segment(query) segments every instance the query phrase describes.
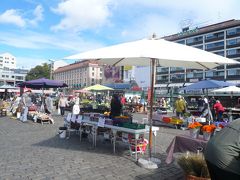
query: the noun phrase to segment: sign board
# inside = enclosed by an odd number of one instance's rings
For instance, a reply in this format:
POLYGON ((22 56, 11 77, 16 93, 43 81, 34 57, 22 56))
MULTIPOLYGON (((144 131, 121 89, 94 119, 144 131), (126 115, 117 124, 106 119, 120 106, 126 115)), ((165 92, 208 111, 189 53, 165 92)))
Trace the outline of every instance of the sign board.
POLYGON ((98 127, 104 127, 105 123, 105 118, 99 117, 98 123, 98 127))

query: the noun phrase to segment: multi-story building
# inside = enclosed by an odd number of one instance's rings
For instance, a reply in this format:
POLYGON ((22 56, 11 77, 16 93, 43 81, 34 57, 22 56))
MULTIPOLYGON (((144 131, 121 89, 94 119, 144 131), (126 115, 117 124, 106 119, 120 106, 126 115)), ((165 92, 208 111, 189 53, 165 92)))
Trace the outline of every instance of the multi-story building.
POLYGON ((16 69, 16 58, 12 55, 9 53, 2 53, 4 54, 0 54, 0 85, 7 84, 14 85, 14 86, 18 83, 25 81, 25 78, 28 72, 28 70, 18 69, 16 69))
POLYGON ((81 88, 93 85, 98 83, 101 84, 102 82, 102 77, 103 67, 99 65, 97 61, 91 60, 85 60, 83 61, 75 62, 75 63, 60 67, 54 71, 53 75, 53 79, 62 81, 68 85, 70 89, 74 89, 81 88))
MULTIPOLYGON (((184 44, 220 55, 225 57, 234 59, 240 61, 240 20, 233 20, 235 19, 203 27, 200 28, 196 27, 192 29, 188 27, 184 28, 181 33, 175 34, 168 36, 162 38, 182 44, 184 44)), ((183 86, 187 83, 192 83, 204 79, 210 79, 230 81, 240 83, 240 65, 227 65, 223 66, 220 66, 214 69, 206 71, 202 70, 187 69, 179 67, 175 68, 171 67, 157 67, 156 72, 156 88, 163 87, 179 87, 183 86)))
POLYGON ((0 54, 0 69, 16 69, 16 58, 12 55, 9 53, 2 53, 4 54, 0 54))

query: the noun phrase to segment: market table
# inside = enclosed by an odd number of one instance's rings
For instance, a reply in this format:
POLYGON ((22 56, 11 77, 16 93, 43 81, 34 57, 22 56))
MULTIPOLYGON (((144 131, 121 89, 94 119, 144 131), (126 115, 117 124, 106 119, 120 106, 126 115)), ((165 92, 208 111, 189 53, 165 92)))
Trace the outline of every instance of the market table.
POLYGON ((207 141, 203 140, 200 136, 200 139, 194 139, 189 136, 185 135, 181 135, 174 137, 174 138, 167 149, 167 157, 165 162, 168 164, 170 164, 173 160, 173 153, 177 152, 181 152, 183 153, 187 151, 196 152, 199 150, 200 151, 204 151, 205 147, 206 147, 207 141))
MULTIPOLYGON (((93 146, 96 147, 97 131, 98 127, 103 127, 111 129, 111 130, 113 134, 113 153, 115 153, 116 138, 117 132, 123 132, 133 134, 135 139, 135 144, 137 144, 137 139, 138 139, 140 134, 149 133, 149 126, 146 126, 145 129, 133 129, 116 126, 105 124, 103 125, 105 126, 99 126, 99 123, 94 121, 91 121, 87 119, 82 119, 80 125, 80 142, 81 140, 81 131, 83 123, 86 125, 91 126, 92 126, 93 134, 93 146)), ((154 127, 156 126, 152 127, 152 132, 154 136, 154 152, 155 150, 155 143, 157 132, 159 129, 159 127, 154 127)), ((135 146, 135 159, 137 162, 137 146, 135 146)))

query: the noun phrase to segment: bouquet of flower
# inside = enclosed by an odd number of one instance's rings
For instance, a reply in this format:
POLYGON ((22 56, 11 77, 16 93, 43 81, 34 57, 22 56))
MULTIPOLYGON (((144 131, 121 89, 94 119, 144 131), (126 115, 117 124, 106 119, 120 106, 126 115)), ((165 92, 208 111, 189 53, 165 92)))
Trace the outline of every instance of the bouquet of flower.
POLYGON ((209 125, 205 125, 202 127, 202 131, 205 132, 209 133, 213 133, 216 128, 217 127, 213 124, 209 125))
POLYGON ((202 127, 202 124, 198 122, 192 122, 194 123, 190 123, 188 126, 189 129, 196 129, 202 127))

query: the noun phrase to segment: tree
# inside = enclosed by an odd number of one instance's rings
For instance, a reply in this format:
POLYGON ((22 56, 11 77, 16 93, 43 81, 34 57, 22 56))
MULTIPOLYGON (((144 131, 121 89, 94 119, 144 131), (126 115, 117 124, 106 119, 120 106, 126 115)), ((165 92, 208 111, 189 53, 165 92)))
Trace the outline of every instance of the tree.
POLYGON ((46 78, 49 79, 50 77, 50 68, 49 64, 45 63, 41 65, 38 65, 30 70, 27 75, 26 78, 27 81, 30 80, 42 78, 46 78))

